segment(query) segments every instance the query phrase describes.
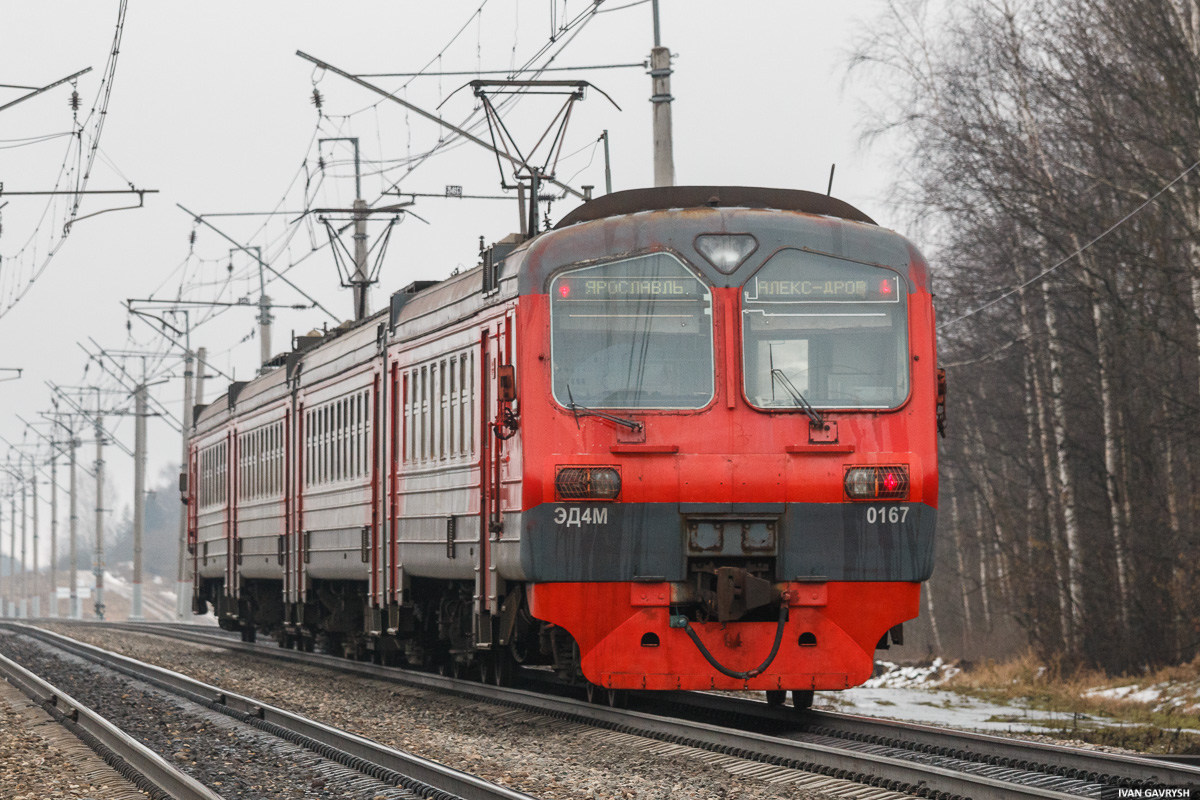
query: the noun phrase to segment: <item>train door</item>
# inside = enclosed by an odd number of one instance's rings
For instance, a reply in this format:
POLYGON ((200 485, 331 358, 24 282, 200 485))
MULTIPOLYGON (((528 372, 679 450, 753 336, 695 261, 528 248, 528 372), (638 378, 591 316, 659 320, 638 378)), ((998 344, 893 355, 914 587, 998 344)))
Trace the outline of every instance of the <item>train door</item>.
POLYGON ((306 445, 309 422, 306 417, 303 401, 296 401, 294 405, 294 435, 293 439, 295 451, 294 472, 291 478, 292 492, 292 508, 289 540, 284 543, 285 553, 285 567, 286 603, 291 612, 286 618, 291 622, 297 622, 296 611, 302 602, 303 583, 301 573, 303 560, 301 555, 304 535, 304 501, 305 477, 309 469, 310 452, 306 445))
POLYGON ((220 616, 237 616, 236 560, 240 551, 237 531, 240 471, 239 459, 240 455, 239 440, 236 428, 231 428, 226 434, 227 467, 226 472, 226 504, 224 602, 220 616))
POLYGON ((371 633, 380 634, 383 627, 380 611, 386 604, 387 563, 385 543, 386 517, 387 431, 389 426, 385 424, 390 392, 386 391, 388 383, 386 370, 374 374, 369 411, 371 428, 370 477, 371 490, 370 535, 370 551, 369 606, 372 610, 371 633))
POLYGON ((515 430, 509 410, 513 388, 511 366, 511 321, 507 318, 481 330, 480 378, 481 428, 479 439, 481 501, 478 568, 475 591, 476 605, 476 641, 478 647, 491 647, 493 635, 492 617, 498 613, 500 590, 494 556, 494 546, 499 540, 503 530, 502 497, 502 462, 505 457, 505 443, 515 430))
POLYGON ((487 606, 491 560, 490 543, 493 520, 492 509, 497 487, 494 479, 492 422, 496 419, 492 401, 494 394, 492 386, 496 370, 495 358, 494 330, 491 326, 481 329, 480 348, 480 432, 478 437, 479 447, 480 498, 479 553, 476 573, 474 621, 477 647, 490 647, 492 636, 490 617, 487 606))
POLYGON ((286 408, 284 412, 283 425, 283 469, 282 482, 283 522, 277 545, 277 561, 281 569, 283 598, 285 605, 289 600, 289 592, 291 583, 290 568, 290 555, 289 548, 293 526, 294 493, 293 489, 291 464, 296 453, 292 439, 294 414, 292 408, 286 408))
MULTIPOLYGON (((186 533, 187 537, 187 559, 182 568, 190 573, 193 597, 191 598, 193 613, 197 613, 198 609, 197 597, 202 584, 198 571, 198 521, 198 510, 200 494, 199 455, 198 448, 189 445, 188 464, 188 491, 189 501, 186 507, 187 523, 186 533)), ((184 580, 185 575, 179 577, 184 580)))
POLYGON ((390 569, 389 600, 397 606, 403 605, 403 578, 399 555, 400 473, 403 452, 406 445, 405 435, 406 405, 410 401, 409 373, 401 371, 399 362, 391 362, 392 408, 389 426, 390 451, 388 484, 387 531, 386 535, 390 569))

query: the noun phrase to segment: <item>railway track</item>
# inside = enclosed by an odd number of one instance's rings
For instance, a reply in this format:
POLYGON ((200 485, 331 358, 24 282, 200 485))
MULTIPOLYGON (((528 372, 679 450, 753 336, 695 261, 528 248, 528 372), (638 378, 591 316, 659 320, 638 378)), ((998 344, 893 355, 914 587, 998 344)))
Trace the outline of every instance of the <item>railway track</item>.
MULTIPOLYGON (((51 649, 72 655, 229 718, 342 767, 342 778, 349 772, 360 773, 351 781, 358 784, 374 781, 398 788, 395 797, 441 800, 533 800, 529 795, 487 782, 468 773, 372 741, 236 693, 230 692, 163 668, 148 664, 25 624, 3 623, 2 627, 49 645, 51 649)), ((138 786, 158 793, 153 796, 181 800, 216 800, 220 797, 108 722, 11 660, 0 655, 0 672, 45 708, 67 708, 62 716, 86 720, 86 731, 131 764, 135 771, 122 774, 146 776, 138 786)))
POLYGON ((121 776, 156 800, 220 800, 220 796, 169 763, 156 753, 124 732, 99 714, 16 662, 0 655, 0 677, 16 688, 90 748, 121 776))
POLYGON ((673 742, 761 763, 765 769, 801 770, 919 796, 986 800, 1012 798, 1056 798, 1099 797, 1103 788, 1200 785, 1200 769, 1188 765, 836 713, 812 712, 801 715, 751 700, 707 694, 679 693, 636 703, 638 710, 608 708, 558 696, 486 685, 419 672, 235 641, 227 635, 184 624, 112 623, 104 626, 160 635, 293 663, 301 663, 461 696, 667 742, 673 742))

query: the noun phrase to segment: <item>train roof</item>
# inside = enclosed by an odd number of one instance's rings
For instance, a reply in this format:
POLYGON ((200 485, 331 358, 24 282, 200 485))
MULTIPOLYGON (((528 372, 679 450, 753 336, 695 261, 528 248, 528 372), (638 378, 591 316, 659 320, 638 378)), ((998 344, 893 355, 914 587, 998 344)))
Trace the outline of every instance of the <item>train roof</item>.
POLYGON ((756 208, 786 210, 838 218, 875 225, 875 221, 858 209, 843 201, 833 197, 803 190, 734 186, 677 186, 634 189, 607 194, 583 204, 566 215, 553 228, 559 229, 579 223, 615 216, 651 211, 681 208, 756 208))

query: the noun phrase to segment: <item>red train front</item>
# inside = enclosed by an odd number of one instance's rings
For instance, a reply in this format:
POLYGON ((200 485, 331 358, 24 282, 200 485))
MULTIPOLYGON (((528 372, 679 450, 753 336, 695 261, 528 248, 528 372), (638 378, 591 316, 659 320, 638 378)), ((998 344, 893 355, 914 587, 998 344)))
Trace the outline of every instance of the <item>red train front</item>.
MULTIPOLYGON (((491 249, 482 268, 402 297, 376 321, 289 359, 287 379, 260 378, 263 390, 239 389, 224 411, 200 413, 195 440, 208 451, 271 414, 284 419, 285 475, 269 487, 278 522, 256 515, 258 538, 278 537, 278 567, 265 544, 258 572, 243 573, 237 507, 221 512, 219 491, 190 518, 206 567, 197 559, 197 608, 213 600, 226 627, 275 632, 284 643, 325 635, 353 651, 460 671, 474 664, 501 680, 514 664, 546 664, 608 690, 731 689, 795 690, 800 705, 816 690, 848 689, 870 676, 875 648, 900 639, 900 625, 918 614, 920 585, 932 572, 937 490, 936 432, 939 396, 932 301, 925 262, 912 245, 839 200, 804 192, 726 187, 682 187, 616 193, 585 204, 540 237, 491 249), (351 391, 356 468, 313 479, 314 462, 340 434, 311 410, 351 391)), ((229 465, 228 483, 238 467, 231 448, 217 456, 229 465)))
POLYGON ((521 377, 524 476, 519 534, 522 575, 530 583, 531 614, 568 630, 578 645, 587 680, 613 689, 845 689, 870 677, 876 645, 918 611, 920 583, 932 572, 937 490, 936 433, 937 377, 932 304, 925 262, 903 238, 879 228, 848 206, 804 193, 707 189, 630 191, 580 210, 530 247, 520 267, 521 377))

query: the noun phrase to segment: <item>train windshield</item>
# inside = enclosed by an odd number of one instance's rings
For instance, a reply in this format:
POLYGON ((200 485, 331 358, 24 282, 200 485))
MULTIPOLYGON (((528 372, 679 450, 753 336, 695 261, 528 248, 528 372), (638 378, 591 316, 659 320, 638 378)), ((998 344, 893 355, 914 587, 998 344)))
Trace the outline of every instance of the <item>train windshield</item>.
POLYGON ((818 408, 893 408, 900 405, 908 395, 907 282, 897 272, 800 250, 786 248, 770 258, 744 288, 742 307, 745 390, 750 403, 764 409, 799 408, 804 400, 818 408))
POLYGON ((714 392, 712 296, 708 287, 676 257, 667 253, 657 253, 565 271, 554 278, 550 285, 551 345, 554 398, 561 404, 600 408, 698 409, 710 403, 714 392))

